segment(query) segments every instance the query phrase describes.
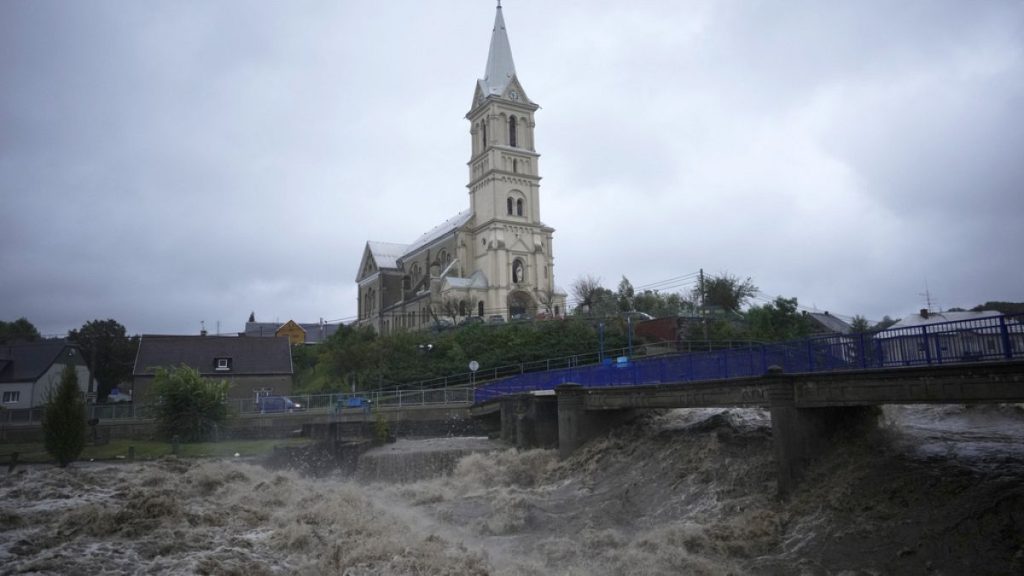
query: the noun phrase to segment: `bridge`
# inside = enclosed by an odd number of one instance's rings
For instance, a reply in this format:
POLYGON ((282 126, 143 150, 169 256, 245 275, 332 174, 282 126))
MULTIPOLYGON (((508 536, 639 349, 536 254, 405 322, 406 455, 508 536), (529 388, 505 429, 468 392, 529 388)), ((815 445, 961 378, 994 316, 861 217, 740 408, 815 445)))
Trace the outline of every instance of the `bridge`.
POLYGON ((635 416, 637 410, 669 408, 725 407, 764 407, 770 409, 779 491, 783 496, 794 488, 808 463, 828 449, 836 435, 863 431, 876 425, 878 406, 888 404, 955 404, 1024 402, 1024 327, 1018 314, 850 336, 831 336, 730 350, 633 361, 627 358, 596 365, 513 377, 477 388, 473 415, 499 425, 503 439, 522 447, 557 447, 564 458, 588 440, 635 416))

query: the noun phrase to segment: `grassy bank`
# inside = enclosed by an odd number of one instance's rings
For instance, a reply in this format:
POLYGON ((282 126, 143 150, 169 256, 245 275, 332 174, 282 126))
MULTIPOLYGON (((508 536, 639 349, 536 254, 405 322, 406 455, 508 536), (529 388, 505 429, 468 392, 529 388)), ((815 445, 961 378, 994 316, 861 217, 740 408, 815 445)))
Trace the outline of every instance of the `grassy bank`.
MULTIPOLYGON (((236 453, 241 457, 250 457, 268 455, 277 446, 297 446, 313 443, 309 438, 291 438, 287 439, 239 440, 187 444, 183 443, 179 445, 178 455, 182 457, 196 458, 207 457, 233 457, 236 453)), ((113 440, 106 444, 100 445, 87 445, 78 460, 82 461, 97 460, 116 460, 127 459, 130 447, 134 447, 135 460, 150 460, 173 454, 173 447, 170 443, 157 441, 113 440)), ((9 462, 11 453, 18 452, 18 461, 26 463, 44 463, 53 461, 41 442, 0 444, 0 466, 9 462)))

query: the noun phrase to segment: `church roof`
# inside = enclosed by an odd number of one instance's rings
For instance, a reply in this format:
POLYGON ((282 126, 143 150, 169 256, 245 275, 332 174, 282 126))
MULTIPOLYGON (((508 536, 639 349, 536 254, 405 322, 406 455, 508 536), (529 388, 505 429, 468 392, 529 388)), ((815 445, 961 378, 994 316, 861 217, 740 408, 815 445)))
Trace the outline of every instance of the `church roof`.
POLYGON ((378 267, 383 268, 393 269, 397 268, 397 260, 409 249, 408 245, 402 244, 382 242, 369 241, 367 245, 378 267))
POLYGON ((502 95, 516 73, 510 46, 500 4, 497 8, 486 68, 484 76, 480 81, 480 86, 485 96, 492 95, 502 95))
POLYGON ((473 288, 484 289, 488 287, 488 281, 485 275, 481 271, 477 270, 468 278, 446 276, 445 280, 450 287, 455 288, 473 288))
POLYGON ((457 229, 467 223, 472 218, 472 211, 467 209, 448 219, 440 225, 436 226, 416 239, 412 244, 406 246, 402 255, 408 255, 424 247, 457 229))

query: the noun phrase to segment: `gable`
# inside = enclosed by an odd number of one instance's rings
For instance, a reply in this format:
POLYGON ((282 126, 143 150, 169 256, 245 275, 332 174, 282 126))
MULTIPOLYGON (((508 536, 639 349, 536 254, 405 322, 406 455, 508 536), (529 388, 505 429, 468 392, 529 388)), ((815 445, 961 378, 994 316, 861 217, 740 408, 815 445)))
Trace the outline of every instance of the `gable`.
POLYGON ((25 382, 38 380, 56 363, 77 365, 82 364, 77 348, 70 345, 64 340, 45 340, 38 342, 10 345, 0 347, 0 355, 3 359, 0 363, 0 382, 25 382))
POLYGON ((532 104, 519 82, 517 77, 513 76, 506 89, 502 97, 508 100, 519 103, 532 104))

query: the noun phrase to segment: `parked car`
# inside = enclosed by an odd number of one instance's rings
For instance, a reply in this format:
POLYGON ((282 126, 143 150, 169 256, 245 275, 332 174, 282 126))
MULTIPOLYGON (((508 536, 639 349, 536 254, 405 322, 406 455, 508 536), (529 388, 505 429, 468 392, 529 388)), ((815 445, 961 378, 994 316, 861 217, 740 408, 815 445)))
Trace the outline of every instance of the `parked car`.
POLYGON ((487 324, 498 324, 505 323, 505 318, 501 315, 492 315, 487 317, 487 324))
POLYGON ((276 413, 300 411, 304 409, 302 405, 285 396, 265 396, 258 399, 256 405, 256 409, 261 413, 276 413))
POLYGON ((480 316, 468 316, 461 320, 459 324, 461 325, 480 324, 484 323, 484 318, 480 316))
POLYGON ((107 397, 106 402, 111 403, 130 402, 133 398, 128 394, 126 394, 120 391, 120 389, 115 387, 110 390, 107 397))

